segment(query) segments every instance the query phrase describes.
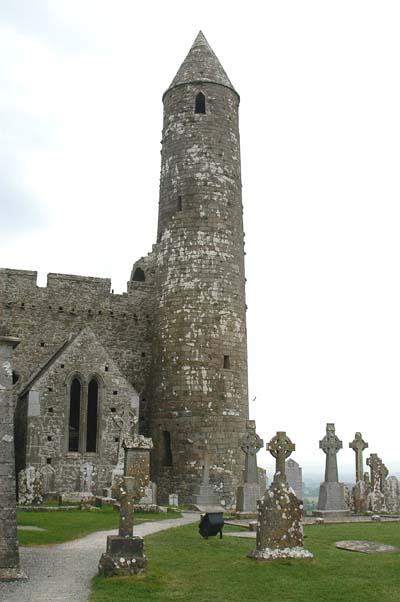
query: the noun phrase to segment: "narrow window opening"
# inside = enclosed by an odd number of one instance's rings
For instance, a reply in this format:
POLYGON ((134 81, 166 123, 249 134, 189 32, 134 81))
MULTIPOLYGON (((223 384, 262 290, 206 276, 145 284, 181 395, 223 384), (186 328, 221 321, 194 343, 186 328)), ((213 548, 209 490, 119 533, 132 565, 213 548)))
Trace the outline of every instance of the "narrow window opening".
POLYGON ((177 211, 182 211, 182 198, 179 194, 177 201, 177 211))
POLYGON ((163 466, 172 466, 172 459, 171 440, 171 436, 169 431, 162 431, 162 441, 161 439, 162 449, 161 447, 162 456, 161 461, 163 466))
POLYGON ((199 92, 196 97, 195 104, 195 113, 205 114, 206 112, 206 102, 205 95, 201 92, 199 92))
POLYGON ((137 267, 133 275, 132 280, 135 281, 144 282, 145 280, 145 275, 143 270, 139 267, 137 267))
POLYGON ((80 413, 81 397, 81 382, 76 378, 71 382, 70 393, 70 401, 69 424, 69 439, 68 450, 72 452, 77 452, 79 448, 80 413))
POLYGON ((16 384, 18 382, 19 378, 19 374, 17 372, 13 371, 12 372, 12 384, 16 384))
POLYGON ((89 384, 88 389, 87 419, 86 448, 86 452, 96 452, 97 444, 97 432, 98 410, 98 382, 94 379, 92 379, 89 384))
POLYGON ((105 370, 107 373, 109 369, 108 366, 105 366, 105 370))
POLYGON ((117 389, 116 391, 115 389, 113 392, 113 395, 117 395, 118 393, 117 389))
POLYGON ((48 409, 48 413, 52 414, 53 412, 53 407, 49 407, 48 409))
POLYGON ((47 439, 48 442, 51 442, 52 440, 52 436, 48 436, 47 439))
POLYGON ((116 408, 115 407, 111 407, 110 411, 113 413, 117 412, 116 411, 116 408))
POLYGON ((47 464, 51 465, 52 461, 52 459, 50 458, 46 458, 46 460, 47 464))
POLYGON ((224 369, 230 369, 230 359, 229 355, 224 355, 223 365, 224 369))

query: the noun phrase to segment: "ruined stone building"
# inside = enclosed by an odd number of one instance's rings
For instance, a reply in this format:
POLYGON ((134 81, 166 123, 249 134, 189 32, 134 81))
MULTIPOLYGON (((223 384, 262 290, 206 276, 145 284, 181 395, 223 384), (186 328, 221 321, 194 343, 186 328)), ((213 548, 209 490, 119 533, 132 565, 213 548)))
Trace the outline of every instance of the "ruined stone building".
POLYGON ((93 464, 96 493, 108 485, 119 454, 120 420, 126 407, 139 412, 139 432, 154 439, 151 479, 157 483, 159 503, 164 503, 170 493, 178 493, 180 503, 191 502, 196 486, 200 483, 206 451, 209 462, 210 479, 220 500, 232 506, 245 464, 239 442, 246 432, 248 413, 245 283, 238 114, 239 96, 201 31, 163 98, 164 112, 162 139, 158 236, 151 252, 134 263, 125 294, 110 293, 110 279, 49 273, 46 287, 36 286, 37 272, 2 268, 0 272, 1 323, 22 341, 15 352, 14 378, 17 401, 17 468, 50 466, 55 470, 51 487, 58 492, 81 491, 82 464, 93 464))

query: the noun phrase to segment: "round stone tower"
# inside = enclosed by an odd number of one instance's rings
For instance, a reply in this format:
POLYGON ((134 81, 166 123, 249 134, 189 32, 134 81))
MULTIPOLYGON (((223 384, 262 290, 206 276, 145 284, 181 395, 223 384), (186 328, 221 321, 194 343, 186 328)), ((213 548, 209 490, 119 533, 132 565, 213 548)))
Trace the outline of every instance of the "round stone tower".
POLYGON ((238 443, 245 432, 248 413, 246 321, 240 153, 238 118, 239 97, 201 31, 163 98, 164 106, 157 255, 151 411, 151 430, 155 445, 153 464, 153 479, 157 481, 159 501, 166 502, 170 493, 178 493, 180 503, 189 503, 209 469, 210 481, 219 499, 229 506, 235 503, 236 488, 241 480, 245 457, 238 443))

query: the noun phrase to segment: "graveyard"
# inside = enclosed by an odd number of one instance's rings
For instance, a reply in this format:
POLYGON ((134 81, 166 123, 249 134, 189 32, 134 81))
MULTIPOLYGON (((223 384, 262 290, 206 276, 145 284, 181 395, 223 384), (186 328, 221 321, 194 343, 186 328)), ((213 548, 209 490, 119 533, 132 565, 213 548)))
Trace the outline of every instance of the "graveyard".
POLYGON ((263 602, 397 602, 400 598, 400 483, 355 424, 353 440, 345 442, 334 422, 320 423, 321 431, 313 434, 321 475, 318 496, 310 513, 304 509, 302 465, 291 456, 301 444, 288 432, 249 418, 244 257, 238 112, 240 97, 201 31, 163 97, 164 108, 158 233, 151 252, 134 263, 126 294, 115 295, 107 279, 49 273, 48 286, 38 288, 34 272, 6 269, 0 271, 0 297, 8 312, 0 324, 0 599, 9 602, 24 600, 62 602, 164 601, 263 602), (350 487, 340 480, 340 450, 354 451, 354 473, 350 487), (256 462, 261 449, 273 457, 274 469, 268 473, 256 462))

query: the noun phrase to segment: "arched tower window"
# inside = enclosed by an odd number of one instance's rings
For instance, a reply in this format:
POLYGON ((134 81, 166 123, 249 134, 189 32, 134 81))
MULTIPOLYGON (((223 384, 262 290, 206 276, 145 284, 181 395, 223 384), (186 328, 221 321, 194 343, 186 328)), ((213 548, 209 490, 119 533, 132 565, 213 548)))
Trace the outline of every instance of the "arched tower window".
POLYGON ((96 452, 97 450, 98 410, 98 396, 99 388, 97 380, 93 378, 89 383, 88 388, 87 410, 86 431, 86 452, 96 452))
POLYGON ((74 378, 71 383, 70 390, 69 424, 69 428, 68 451, 75 452, 79 451, 80 425, 81 390, 81 384, 78 378, 74 378))
POLYGON ((145 274, 143 270, 139 267, 137 267, 134 272, 132 279, 134 281, 144 282, 145 280, 145 274))
POLYGON ((205 95, 201 92, 199 92, 196 97, 195 102, 195 113, 205 114, 206 112, 206 100, 205 95))
POLYGON ((164 466, 172 466, 172 457, 171 440, 171 436, 169 431, 162 431, 161 436, 161 464, 164 466))

